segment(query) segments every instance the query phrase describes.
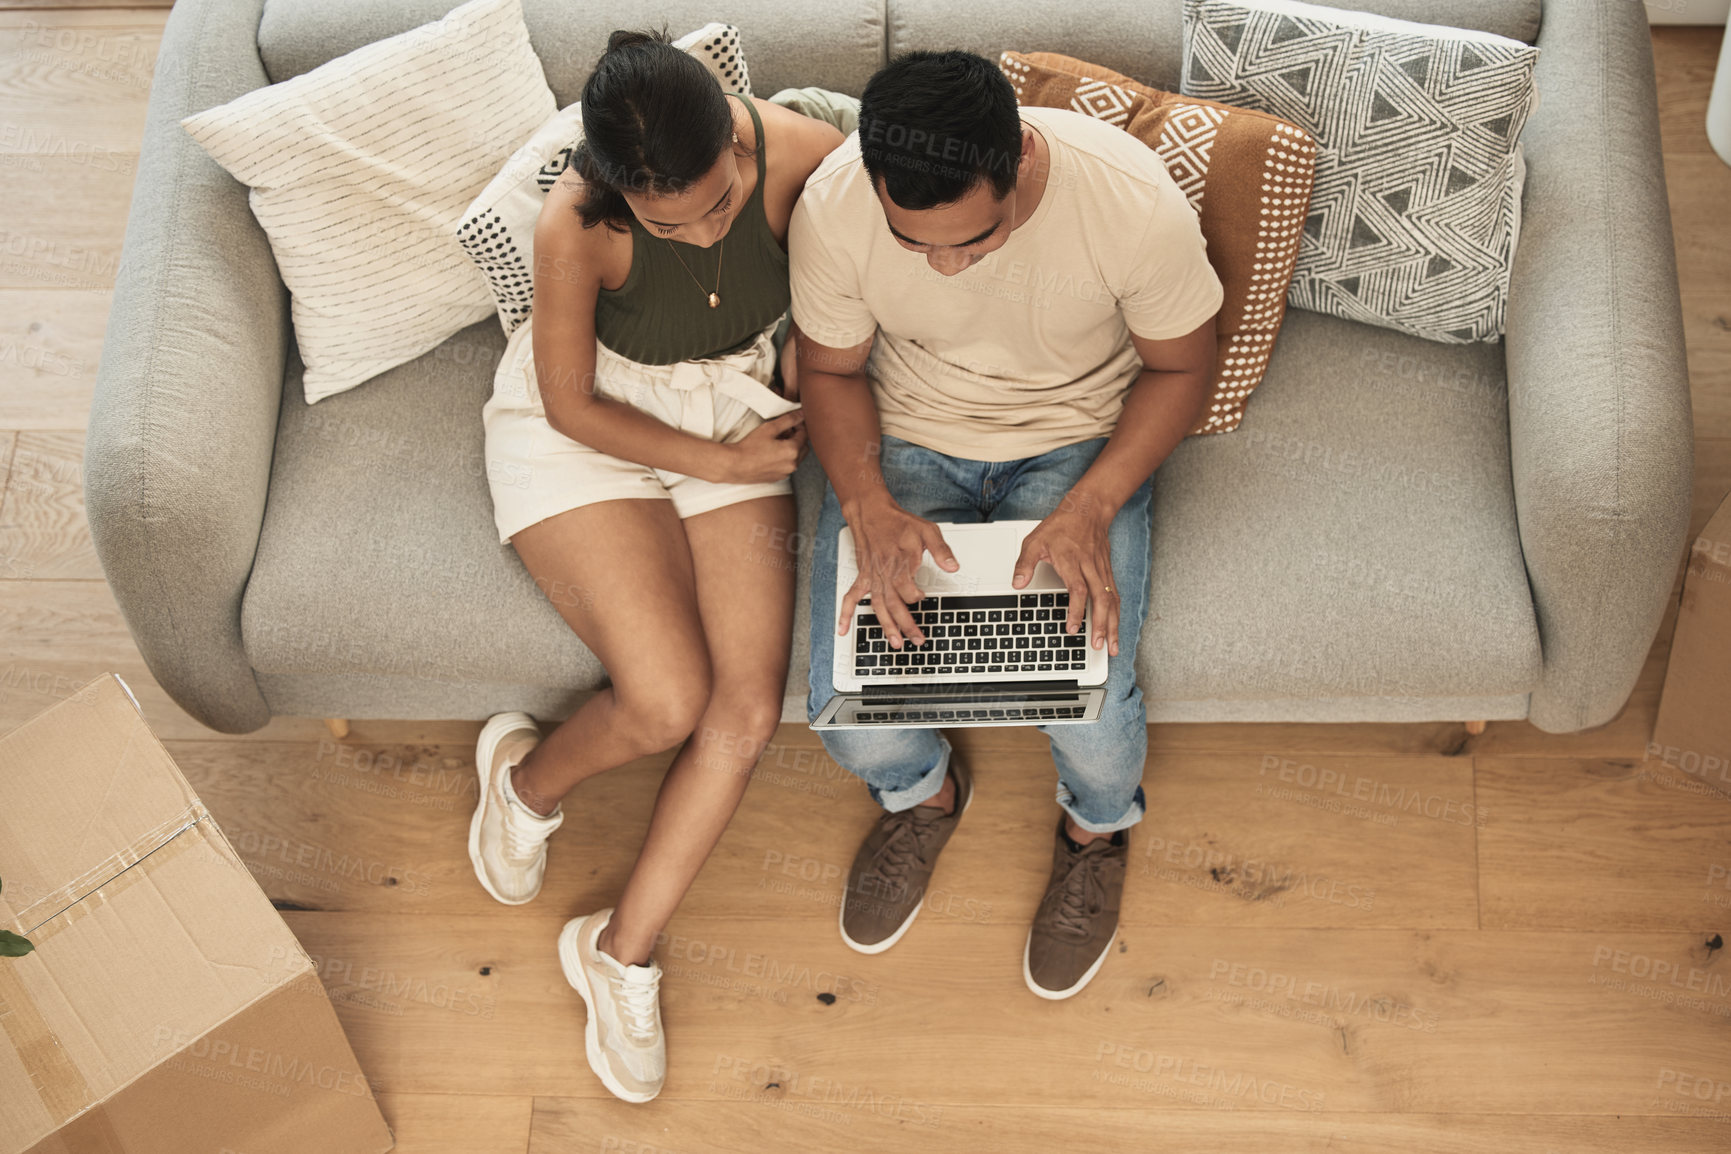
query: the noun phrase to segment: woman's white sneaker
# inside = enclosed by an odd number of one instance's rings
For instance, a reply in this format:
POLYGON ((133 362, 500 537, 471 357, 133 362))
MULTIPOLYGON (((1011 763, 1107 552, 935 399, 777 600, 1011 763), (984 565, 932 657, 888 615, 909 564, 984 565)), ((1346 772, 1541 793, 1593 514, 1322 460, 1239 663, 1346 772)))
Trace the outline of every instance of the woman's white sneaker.
POLYGON ((611 919, 612 907, 584 917, 573 918, 564 926, 559 937, 559 957, 565 977, 586 1003, 585 1046, 588 1063, 610 1092, 627 1102, 640 1103, 653 1099, 661 1091, 666 1072, 665 1041, 658 1001, 658 989, 662 971, 653 958, 647 966, 621 964, 598 948, 596 939, 611 919))
POLYGON ((510 770, 540 741, 541 733, 533 718, 521 711, 496 714, 485 723, 477 743, 476 764, 479 781, 479 795, 469 834, 469 855, 478 879, 489 894, 505 904, 524 904, 539 893, 544 875, 548 837, 563 823, 562 805, 545 817, 534 812, 518 798, 510 783, 510 770))

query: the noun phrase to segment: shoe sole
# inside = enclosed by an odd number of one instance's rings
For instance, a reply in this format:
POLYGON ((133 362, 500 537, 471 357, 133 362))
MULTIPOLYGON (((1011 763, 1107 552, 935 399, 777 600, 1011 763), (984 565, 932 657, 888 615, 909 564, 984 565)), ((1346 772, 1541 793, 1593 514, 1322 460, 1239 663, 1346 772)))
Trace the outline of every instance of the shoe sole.
POLYGON ((1094 962, 1075 984, 1063 991, 1052 991, 1038 985, 1031 974, 1030 957, 1032 938, 1032 928, 1025 944, 1022 970, 1025 982, 1033 993, 1046 1000, 1064 1000, 1078 993, 1090 982, 1100 969, 1107 957, 1116 938, 1116 929, 1094 962))
POLYGON ((558 953, 565 978, 580 996, 586 1007, 585 1048, 588 1064, 609 1091, 622 1100, 636 1104, 650 1101, 658 1095, 659 1090, 646 1095, 629 1091, 613 1077, 602 1057, 598 1036, 598 1020, 595 1002, 578 950, 577 938, 588 918, 575 918, 565 924, 558 938, 558 953))
POLYGON ((495 900, 508 905, 521 905, 533 900, 539 893, 539 887, 525 898, 512 900, 501 895, 487 877, 480 852, 480 834, 485 805, 489 795, 491 766, 498 742, 505 734, 518 729, 533 726, 538 730, 532 717, 525 712, 513 711, 496 715, 485 724, 477 742, 476 766, 479 782, 479 797, 471 822, 468 843, 468 852, 475 874, 483 887, 495 900))
MULTIPOLYGON (((923 907, 924 895, 900 926, 888 937, 879 943, 868 945, 858 943, 848 935, 845 925, 846 890, 844 890, 843 900, 838 911, 838 924, 841 936, 846 945, 858 952, 869 955, 878 954, 890 948, 906 933, 923 907)), ((974 796, 974 791, 970 782, 970 788, 967 796, 957 817, 959 822, 961 816, 965 814, 974 796)))

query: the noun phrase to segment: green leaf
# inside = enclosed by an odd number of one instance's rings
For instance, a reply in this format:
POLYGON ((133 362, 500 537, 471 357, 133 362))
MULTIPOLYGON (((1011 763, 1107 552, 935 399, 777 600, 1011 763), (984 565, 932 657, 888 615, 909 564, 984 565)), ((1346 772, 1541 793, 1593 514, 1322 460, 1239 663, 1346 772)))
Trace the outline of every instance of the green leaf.
POLYGON ((31 952, 34 948, 34 944, 27 939, 8 931, 0 931, 0 957, 21 957, 31 952))

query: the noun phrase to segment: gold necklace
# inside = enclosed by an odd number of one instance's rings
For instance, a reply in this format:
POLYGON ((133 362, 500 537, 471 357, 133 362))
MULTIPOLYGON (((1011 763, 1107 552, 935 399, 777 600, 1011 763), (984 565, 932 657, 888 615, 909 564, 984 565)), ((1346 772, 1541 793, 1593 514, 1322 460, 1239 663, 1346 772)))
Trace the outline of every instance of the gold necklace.
MULTIPOLYGON (((708 306, 713 309, 718 307, 720 302, 718 294, 724 251, 725 237, 718 243, 718 257, 717 278, 715 290, 707 293, 708 306)), ((700 291, 704 291, 701 283, 673 246, 671 238, 663 238, 669 245, 670 249, 696 284, 700 291)))
MULTIPOLYGON (((725 238, 718 245, 718 255, 717 278, 715 290, 707 293, 708 306, 713 309, 719 307, 720 301, 718 293, 722 270, 722 261, 724 257, 724 250, 725 238)), ((673 246, 671 239, 664 237, 668 244, 673 254, 697 286, 701 293, 703 290, 701 283, 673 246)), ((738 145, 738 136, 736 132, 732 136, 732 144, 738 145)))

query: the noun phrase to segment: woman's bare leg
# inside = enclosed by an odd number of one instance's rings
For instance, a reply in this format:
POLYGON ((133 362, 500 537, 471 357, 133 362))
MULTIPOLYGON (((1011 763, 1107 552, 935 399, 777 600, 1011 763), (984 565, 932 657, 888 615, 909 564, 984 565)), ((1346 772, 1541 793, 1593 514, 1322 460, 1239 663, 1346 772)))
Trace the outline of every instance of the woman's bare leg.
POLYGON ((790 543, 796 531, 794 504, 789 496, 747 500, 686 519, 685 524, 714 687, 693 733, 666 773, 637 862, 598 945, 621 964, 646 964, 654 944, 729 822, 747 786, 752 771, 780 721, 790 651, 795 570, 790 543))
POLYGON ((686 529, 668 499, 622 499, 595 503, 561 513, 522 530, 511 539, 529 572, 572 629, 606 667, 611 685, 594 695, 534 747, 513 770, 512 783, 519 797, 538 813, 549 814, 563 796, 585 778, 673 746, 689 735, 710 699, 710 670, 686 529))

